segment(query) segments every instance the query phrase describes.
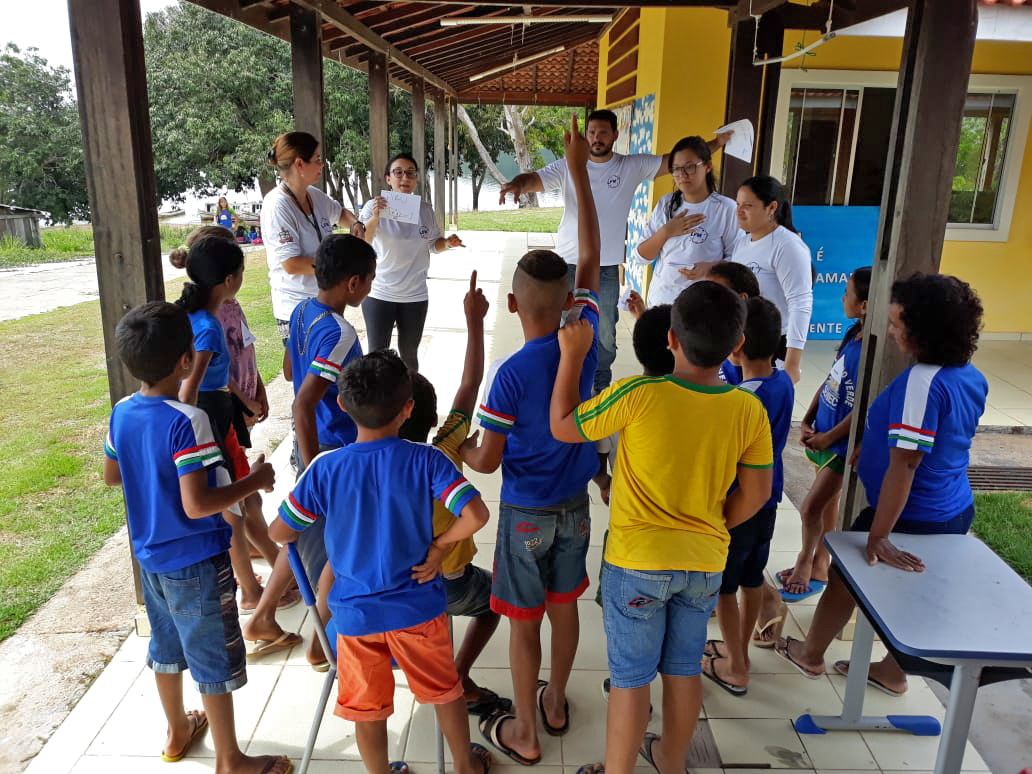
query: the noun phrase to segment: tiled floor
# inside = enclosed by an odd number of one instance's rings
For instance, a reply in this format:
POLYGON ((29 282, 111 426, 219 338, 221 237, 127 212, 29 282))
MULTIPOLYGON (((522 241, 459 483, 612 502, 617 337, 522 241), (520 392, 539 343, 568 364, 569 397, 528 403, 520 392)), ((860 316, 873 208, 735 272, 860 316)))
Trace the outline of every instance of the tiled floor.
MULTIPOLYGON (((923 772, 932 770, 939 738, 891 734, 832 733, 822 736, 798 735, 791 720, 803 712, 836 713, 846 681, 836 676, 807 681, 769 651, 753 649, 753 678, 747 698, 735 698, 704 680, 704 711, 724 764, 734 774, 773 769, 783 772, 923 772)), ((31 774, 168 772, 158 756, 165 729, 150 672, 145 668, 146 640, 132 634, 28 769, 31 774)), ((420 355, 424 371, 437 387, 442 412, 458 384, 465 338, 460 305, 471 268, 476 267, 492 307, 487 326, 489 359, 509 352, 521 343, 517 320, 503 310, 512 262, 526 246, 524 235, 466 236, 472 249, 435 258, 432 269, 430 318, 420 355)), ((238 734, 248 753, 283 753, 299 760, 323 677, 306 667, 301 647, 262 659, 248 666, 249 683, 235 694, 238 734)), ((574 731, 560 739, 542 734, 541 774, 574 774, 579 764, 602 759, 606 708, 599 691, 607 666, 600 611, 593 600, 608 509, 596 500, 592 505, 593 520, 589 566, 593 581, 580 604, 581 638, 569 695, 574 731)), ((435 769, 436 749, 430 708, 415 703, 400 674, 393 715, 389 723, 391 758, 408 760, 416 772, 435 769)), ((352 725, 325 713, 311 773, 362 772, 352 725)), ((479 661, 473 677, 482 684, 511 697, 507 650, 508 624, 504 621, 479 661)), ((944 714, 943 707, 922 681, 913 679, 911 690, 900 699, 869 691, 867 708, 876 712, 944 714)), ((789 565, 798 546, 799 522, 796 509, 787 501, 779 511, 770 571, 789 565)), ((177 774, 210 771, 214 759, 209 737, 176 767, 177 774)), ((284 443, 271 459, 280 474, 277 492, 264 498, 269 517, 289 485, 288 450, 284 443)), ((810 624, 816 599, 792 606, 785 632, 799 638, 810 624)), ((496 515, 501 475, 469 474, 496 515)), ((621 350, 614 369, 619 377, 636 372, 626 323, 621 325, 621 350)), ((496 524, 495 515, 479 536, 476 563, 490 568, 496 524)), ((283 627, 311 636, 305 610, 299 606, 280 615, 283 627)), ((1012 351, 1000 354, 992 344, 983 348, 986 366, 1017 362, 1012 351)), ((969 743, 964 770, 986 771, 985 763, 969 743)), ((827 656, 828 663, 849 656, 849 643, 834 642, 827 656)), ((827 357, 810 355, 803 374, 812 380, 827 357)), ((655 685, 653 729, 660 729, 662 703, 655 685)), ((186 700, 188 707, 199 706, 199 698, 187 679, 186 700)), ((456 618, 454 635, 461 639, 466 623, 456 618)), ((544 625, 544 665, 548 664, 547 621, 544 625)), ((497 765, 498 774, 511 774, 516 767, 497 765)), ((1032 414, 1032 396, 1025 395, 1026 411, 1032 414)), ((710 636, 719 636, 715 621, 710 624, 710 636)), ((717 768, 695 774, 719 774, 717 768)), ((480 736, 471 722, 473 740, 480 736)))

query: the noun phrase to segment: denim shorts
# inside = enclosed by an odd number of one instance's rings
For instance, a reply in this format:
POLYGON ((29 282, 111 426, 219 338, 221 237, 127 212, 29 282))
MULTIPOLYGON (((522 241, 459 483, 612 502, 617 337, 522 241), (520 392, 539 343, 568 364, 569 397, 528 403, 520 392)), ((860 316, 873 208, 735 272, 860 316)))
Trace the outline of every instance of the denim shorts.
POLYGON ((147 664, 154 672, 173 674, 189 669, 200 694, 225 694, 246 685, 246 654, 239 624, 235 598, 236 586, 228 553, 223 553, 181 569, 163 573, 153 573, 140 569, 145 605, 151 628, 147 664))
POLYGON ((715 606, 721 583, 721 573, 690 571, 645 571, 622 568, 603 561, 603 617, 612 687, 635 688, 650 684, 657 674, 691 677, 699 675, 707 637, 707 624, 715 606))
POLYGON ((491 609, 510 618, 522 620, 537 620, 544 616, 546 603, 558 604, 575 602, 589 584, 586 568, 586 558, 590 535, 589 500, 586 491, 561 504, 544 508, 518 506, 501 503, 499 509, 499 523, 491 598, 491 609))
POLYGON ((447 613, 451 616, 479 617, 491 613, 490 601, 491 597, 492 573, 472 564, 467 564, 461 577, 443 579, 447 598, 447 613))
POLYGON ((769 556, 771 540, 773 536, 776 514, 776 506, 759 510, 752 518, 730 530, 730 542, 727 560, 723 574, 720 594, 735 594, 740 587, 749 588, 758 588, 764 584, 764 572, 769 556))
MULTIPOLYGON (((325 546, 325 518, 320 518, 299 534, 296 544, 306 574, 313 589, 317 589, 321 573, 327 562, 327 558, 325 546)), ((297 461, 297 476, 299 479, 305 469, 304 465, 300 463, 301 457, 295 435, 294 444, 294 454, 297 461)), ((319 443, 319 453, 335 449, 339 447, 319 443)))

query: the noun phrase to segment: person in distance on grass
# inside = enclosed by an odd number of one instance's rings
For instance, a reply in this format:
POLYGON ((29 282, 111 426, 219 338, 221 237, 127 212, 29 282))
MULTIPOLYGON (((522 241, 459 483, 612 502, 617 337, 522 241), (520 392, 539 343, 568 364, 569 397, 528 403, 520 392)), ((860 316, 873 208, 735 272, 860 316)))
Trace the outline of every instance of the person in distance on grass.
POLYGON ((128 312, 115 329, 119 355, 132 375, 141 381, 140 390, 120 401, 113 409, 105 446, 104 481, 123 488, 133 549, 140 565, 145 605, 151 628, 147 664, 155 673, 157 688, 169 727, 161 755, 165 761, 180 761, 210 724, 219 774, 289 774, 294 767, 285 756, 245 757, 237 743, 231 692, 246 684, 245 652, 238 621, 233 574, 228 553, 231 530, 220 513, 257 490, 273 490, 274 469, 259 456, 248 475, 231 484, 206 412, 178 400, 179 384, 193 370, 193 331, 186 311, 177 305, 151 301, 128 312), (189 668, 206 710, 183 711, 182 672, 189 668))
POLYGON ((446 594, 438 576, 442 561, 452 545, 470 537, 487 522, 488 512, 479 494, 439 449, 398 438, 399 429, 413 412, 412 381, 407 365, 391 350, 380 350, 350 362, 338 378, 338 401, 358 428, 355 442, 314 457, 283 504, 269 532, 280 542, 292 542, 315 524, 322 521, 328 562, 335 578, 329 600, 337 646, 338 684, 336 715, 355 722, 359 751, 368 772, 408 772, 405 763, 388 763, 387 719, 393 712, 394 681, 391 659, 401 668, 418 702, 432 704, 454 760, 456 774, 487 774, 491 756, 481 745, 470 745, 464 688, 455 667, 446 611, 446 594), (459 519, 434 538, 432 501, 439 500, 459 519))

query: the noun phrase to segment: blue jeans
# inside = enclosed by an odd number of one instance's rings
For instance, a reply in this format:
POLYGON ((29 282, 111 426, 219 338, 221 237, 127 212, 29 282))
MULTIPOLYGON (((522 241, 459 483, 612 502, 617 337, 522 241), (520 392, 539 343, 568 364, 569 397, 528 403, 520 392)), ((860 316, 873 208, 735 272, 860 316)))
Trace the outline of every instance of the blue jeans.
POLYGON ((707 623, 716 604, 722 573, 671 570, 663 571, 646 571, 621 568, 603 561, 602 578, 603 618, 612 687, 635 688, 650 684, 657 674, 692 677, 699 675, 707 637, 707 623))
MULTIPOLYGON (((618 317, 617 306, 620 294, 619 273, 619 266, 602 266, 600 269, 599 304, 598 355, 598 361, 594 379, 594 392, 599 392, 612 382, 612 365, 617 354, 616 335, 616 324, 618 317)), ((571 289, 574 289, 576 266, 568 264, 568 277, 571 289)))
POLYGON ((224 694, 246 685, 246 655, 239 624, 235 596, 236 586, 228 553, 222 553, 175 571, 156 573, 140 570, 146 610, 151 628, 147 664, 156 673, 176 674, 189 669, 200 694, 224 694))

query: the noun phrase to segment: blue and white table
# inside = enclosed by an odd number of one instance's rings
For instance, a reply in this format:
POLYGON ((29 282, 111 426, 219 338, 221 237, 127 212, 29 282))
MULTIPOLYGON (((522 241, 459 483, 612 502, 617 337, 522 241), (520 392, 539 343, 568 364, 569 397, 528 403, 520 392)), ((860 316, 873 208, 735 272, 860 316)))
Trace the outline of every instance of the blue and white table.
POLYGON ((831 533, 824 537, 833 561, 859 607, 842 712, 837 716, 801 715, 794 724, 800 733, 821 733, 834 730, 885 730, 935 736, 941 732, 937 719, 929 716, 897 715, 874 717, 862 715, 864 696, 875 630, 907 672, 909 661, 952 670, 950 694, 935 767, 936 774, 955 774, 960 771, 977 689, 982 684, 1032 675, 1032 588, 980 540, 971 536, 891 534, 893 544, 922 558, 926 568, 922 573, 905 572, 883 564, 869 565, 864 554, 868 533, 831 533))

